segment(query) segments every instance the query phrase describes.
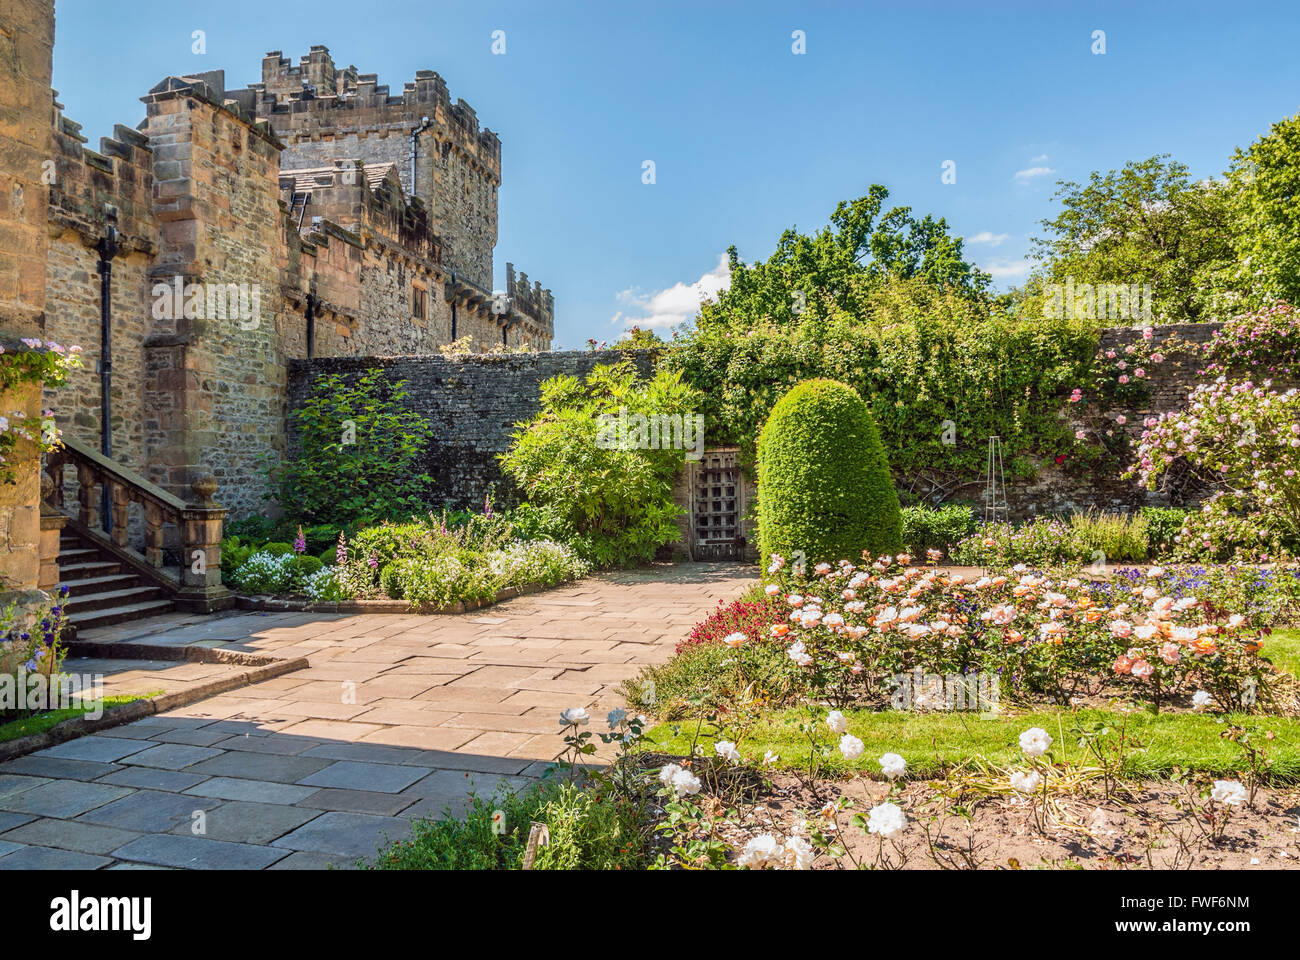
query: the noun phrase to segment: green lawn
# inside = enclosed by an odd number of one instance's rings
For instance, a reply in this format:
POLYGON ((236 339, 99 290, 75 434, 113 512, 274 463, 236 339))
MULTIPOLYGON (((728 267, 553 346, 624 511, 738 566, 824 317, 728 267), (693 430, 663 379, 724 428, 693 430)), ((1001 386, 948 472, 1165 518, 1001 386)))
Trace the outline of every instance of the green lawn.
MULTIPOLYGON (((1077 728, 1101 720, 1117 725, 1121 716, 1113 711, 1045 709, 989 718, 979 714, 921 714, 899 711, 845 711, 850 733, 863 740, 866 750, 856 761, 845 761, 837 751, 827 773, 879 772, 879 755, 892 751, 906 758, 909 775, 935 776, 975 754, 997 764, 1016 762, 1020 757, 1018 734, 1029 727, 1042 727, 1054 738, 1053 751, 1057 759, 1088 761, 1078 742, 1077 728)), ((1231 719, 1261 739, 1266 730, 1276 735, 1268 746, 1274 762, 1271 775, 1276 782, 1300 782, 1300 721, 1271 716, 1204 714, 1158 714, 1136 712, 1128 715, 1128 732, 1140 745, 1127 753, 1124 774, 1138 779, 1167 777, 1175 767, 1211 774, 1230 774, 1242 768, 1240 749, 1220 736, 1231 719)), ((806 766, 810 748, 797 726, 808 714, 799 708, 771 712, 738 746, 746 759, 761 759, 766 749, 780 756, 779 768, 806 766)), ((660 725, 647 732, 644 748, 675 754, 686 754, 696 727, 693 721, 660 725)), ((712 736, 700 740, 711 753, 712 736)))
MULTIPOLYGON (((43 732, 61 722, 90 712, 95 708, 95 704, 85 706, 48 711, 0 724, 0 743, 43 732)), ((163 691, 158 692, 139 695, 111 696, 103 698, 102 705, 105 710, 157 695, 163 691)))
POLYGON ((1261 651, 1280 670, 1300 675, 1300 628, 1283 628, 1275 631, 1265 639, 1261 651))

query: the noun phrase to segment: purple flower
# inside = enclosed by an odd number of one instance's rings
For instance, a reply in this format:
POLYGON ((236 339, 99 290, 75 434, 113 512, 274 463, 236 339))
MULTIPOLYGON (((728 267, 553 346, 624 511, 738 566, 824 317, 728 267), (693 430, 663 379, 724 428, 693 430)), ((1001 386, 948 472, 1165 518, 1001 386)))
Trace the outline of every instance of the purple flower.
POLYGON ((296 553, 301 554, 306 552, 306 540, 301 525, 298 528, 297 535, 293 542, 293 547, 296 553))
POLYGON ((335 555, 336 563, 343 566, 347 563, 348 553, 344 534, 341 530, 335 555))
POLYGON ((379 562, 378 558, 376 554, 372 552, 367 562, 371 568, 377 570, 379 566, 379 562))

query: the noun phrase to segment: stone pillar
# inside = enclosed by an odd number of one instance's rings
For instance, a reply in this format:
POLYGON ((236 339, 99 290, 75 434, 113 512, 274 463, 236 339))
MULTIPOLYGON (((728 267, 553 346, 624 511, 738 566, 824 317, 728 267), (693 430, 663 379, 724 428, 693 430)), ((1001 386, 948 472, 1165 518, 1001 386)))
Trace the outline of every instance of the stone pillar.
POLYGON ((221 583, 221 543, 226 510, 212 499, 218 483, 213 476, 205 476, 191 484, 196 500, 188 504, 182 514, 182 554, 181 572, 182 588, 176 598, 177 607, 185 610, 205 613, 232 607, 235 601, 234 595, 221 583))
POLYGON ((53 491, 55 485, 48 474, 41 473, 41 493, 39 569, 39 578, 38 587, 45 591, 54 591, 60 580, 60 572, 58 562, 61 534, 68 517, 46 503, 53 491))
MULTIPOLYGON (((18 339, 39 337, 44 329, 46 256, 47 248, 48 173, 52 168, 52 92, 50 88, 54 31, 53 0, 6 0, 0 10, 0 140, 0 340, 8 352, 26 349, 18 339)), ((7 465, 16 472, 15 483, 0 483, 0 590, 33 591, 40 580, 39 452, 34 444, 22 440, 9 452, 7 465)), ((40 416, 40 384, 22 384, 0 395, 0 411, 23 410, 28 417, 40 416)))

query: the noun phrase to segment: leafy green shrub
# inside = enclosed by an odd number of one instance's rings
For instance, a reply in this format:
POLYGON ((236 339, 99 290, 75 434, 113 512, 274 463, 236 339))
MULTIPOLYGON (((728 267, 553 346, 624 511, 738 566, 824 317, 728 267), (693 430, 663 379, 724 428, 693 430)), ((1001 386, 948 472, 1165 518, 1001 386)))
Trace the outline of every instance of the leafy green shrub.
POLYGON ((758 507, 760 550, 764 563, 773 553, 788 558, 801 550, 809 563, 857 560, 864 549, 876 554, 896 551, 902 547, 900 509, 878 430, 867 406, 852 388, 831 380, 812 380, 795 387, 775 405, 759 439, 758 507))
POLYGON ((423 509, 433 481, 420 465, 433 431, 427 420, 405 406, 408 396, 404 381, 388 382, 382 371, 373 368, 350 384, 341 374, 317 376, 307 401, 291 414, 300 447, 297 457, 280 462, 264 461, 279 503, 290 520, 310 524, 339 524, 350 527, 405 516, 423 509))
POLYGON ((1147 522, 1145 514, 1130 515, 1090 511, 1086 513, 1076 512, 1070 516, 1070 548, 1075 558, 1087 562, 1114 562, 1118 561, 1139 562, 1146 559, 1149 550, 1147 522))
POLYGON ((265 553, 274 556, 282 556, 295 553, 292 544, 283 542, 269 542, 261 546, 258 552, 265 553))
POLYGON ((301 554, 293 557, 289 564, 290 573, 293 587, 300 589, 307 579, 321 570, 324 565, 320 559, 309 554, 301 554))
POLYGON ((1146 521, 1147 527, 1148 553, 1153 557, 1162 557, 1172 552, 1176 544, 1176 540, 1184 525, 1187 514, 1186 510, 1175 508, 1145 507, 1141 512, 1146 521))
POLYGON ((414 820, 410 839, 395 843, 380 853, 373 867, 385 870, 497 870, 521 868, 532 822, 546 823, 551 837, 547 845, 538 847, 533 870, 600 870, 644 868, 647 856, 649 831, 643 809, 632 801, 590 791, 570 783, 547 782, 518 795, 504 790, 489 798, 474 796, 463 816, 414 820), (504 815, 504 832, 494 833, 494 815, 499 809, 504 815))
POLYGON ((924 505, 918 505, 901 508, 902 542, 908 551, 919 556, 932 549, 948 552, 958 543, 972 533, 977 525, 974 510, 969 505, 950 503, 936 508, 924 505))
POLYGON ((792 705, 806 688, 805 680, 788 655, 784 642, 770 641, 749 643, 735 650, 721 643, 697 643, 680 645, 677 654, 664 664, 643 669, 639 675, 623 682, 620 689, 632 709, 645 711, 664 721, 671 721, 690 716, 706 715, 714 710, 732 707, 737 690, 770 706, 792 705))
POLYGON ((1042 565, 1062 563, 1107 563, 1144 561, 1148 554, 1148 530, 1146 516, 1094 512, 1076 513, 1067 519, 1039 517, 1018 525, 1003 523, 981 524, 973 534, 958 543, 952 555, 958 563, 975 566, 1006 567, 1019 563, 1042 565))
POLYGON ((398 574, 398 567, 396 562, 390 562, 381 567, 379 574, 379 582, 381 590, 390 599, 402 599, 403 595, 402 586, 398 574))
MULTIPOLYGON (((571 532, 570 542, 597 566, 624 565, 653 558, 658 547, 681 538, 676 522, 679 511, 672 499, 673 482, 685 459, 684 449, 643 447, 630 436, 618 436, 614 424, 637 423, 636 417, 681 417, 680 425, 695 429, 698 395, 676 376, 662 371, 649 381, 640 381, 631 362, 624 361, 614 365, 597 365, 583 381, 571 376, 556 377, 541 384, 541 411, 528 421, 518 424, 510 450, 498 456, 503 468, 538 511, 533 518, 545 517, 552 536, 571 532)), ((685 430, 678 430, 678 443, 686 444, 685 430)))
POLYGON ((318 556, 324 565, 334 565, 337 561, 337 545, 333 545, 319 552, 318 556))
POLYGON ((232 537, 237 537, 246 542, 265 542, 275 538, 278 522, 262 515, 251 515, 240 519, 226 522, 224 527, 225 535, 232 537))
POLYGON ((256 542, 245 542, 240 536, 228 536, 222 540, 221 567, 223 581, 229 582, 236 569, 248 560, 259 549, 256 542))

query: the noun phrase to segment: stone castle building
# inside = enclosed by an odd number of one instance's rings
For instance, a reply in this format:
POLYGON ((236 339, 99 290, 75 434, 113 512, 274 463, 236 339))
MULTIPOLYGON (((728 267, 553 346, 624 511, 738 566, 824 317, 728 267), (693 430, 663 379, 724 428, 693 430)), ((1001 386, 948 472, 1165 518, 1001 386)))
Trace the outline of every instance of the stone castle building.
POLYGON ((553 333, 553 296, 507 263, 505 291, 492 291, 502 144, 462 99, 453 103, 440 75, 424 69, 395 96, 373 75, 336 67, 326 47, 315 45, 296 67, 275 50, 263 60, 260 82, 227 91, 224 71, 166 77, 143 97, 146 115, 135 129, 118 125, 94 152, 54 95, 46 103, 48 143, 41 145, 48 195, 44 334, 57 343, 81 345, 86 363, 69 384, 45 397, 67 435, 97 448, 101 444, 102 239, 115 230, 109 285, 111 459, 182 497, 199 474, 217 478, 215 499, 237 516, 266 508, 261 462, 285 453, 288 362, 309 357, 435 354, 441 346, 468 338, 470 351, 549 349, 553 333))

